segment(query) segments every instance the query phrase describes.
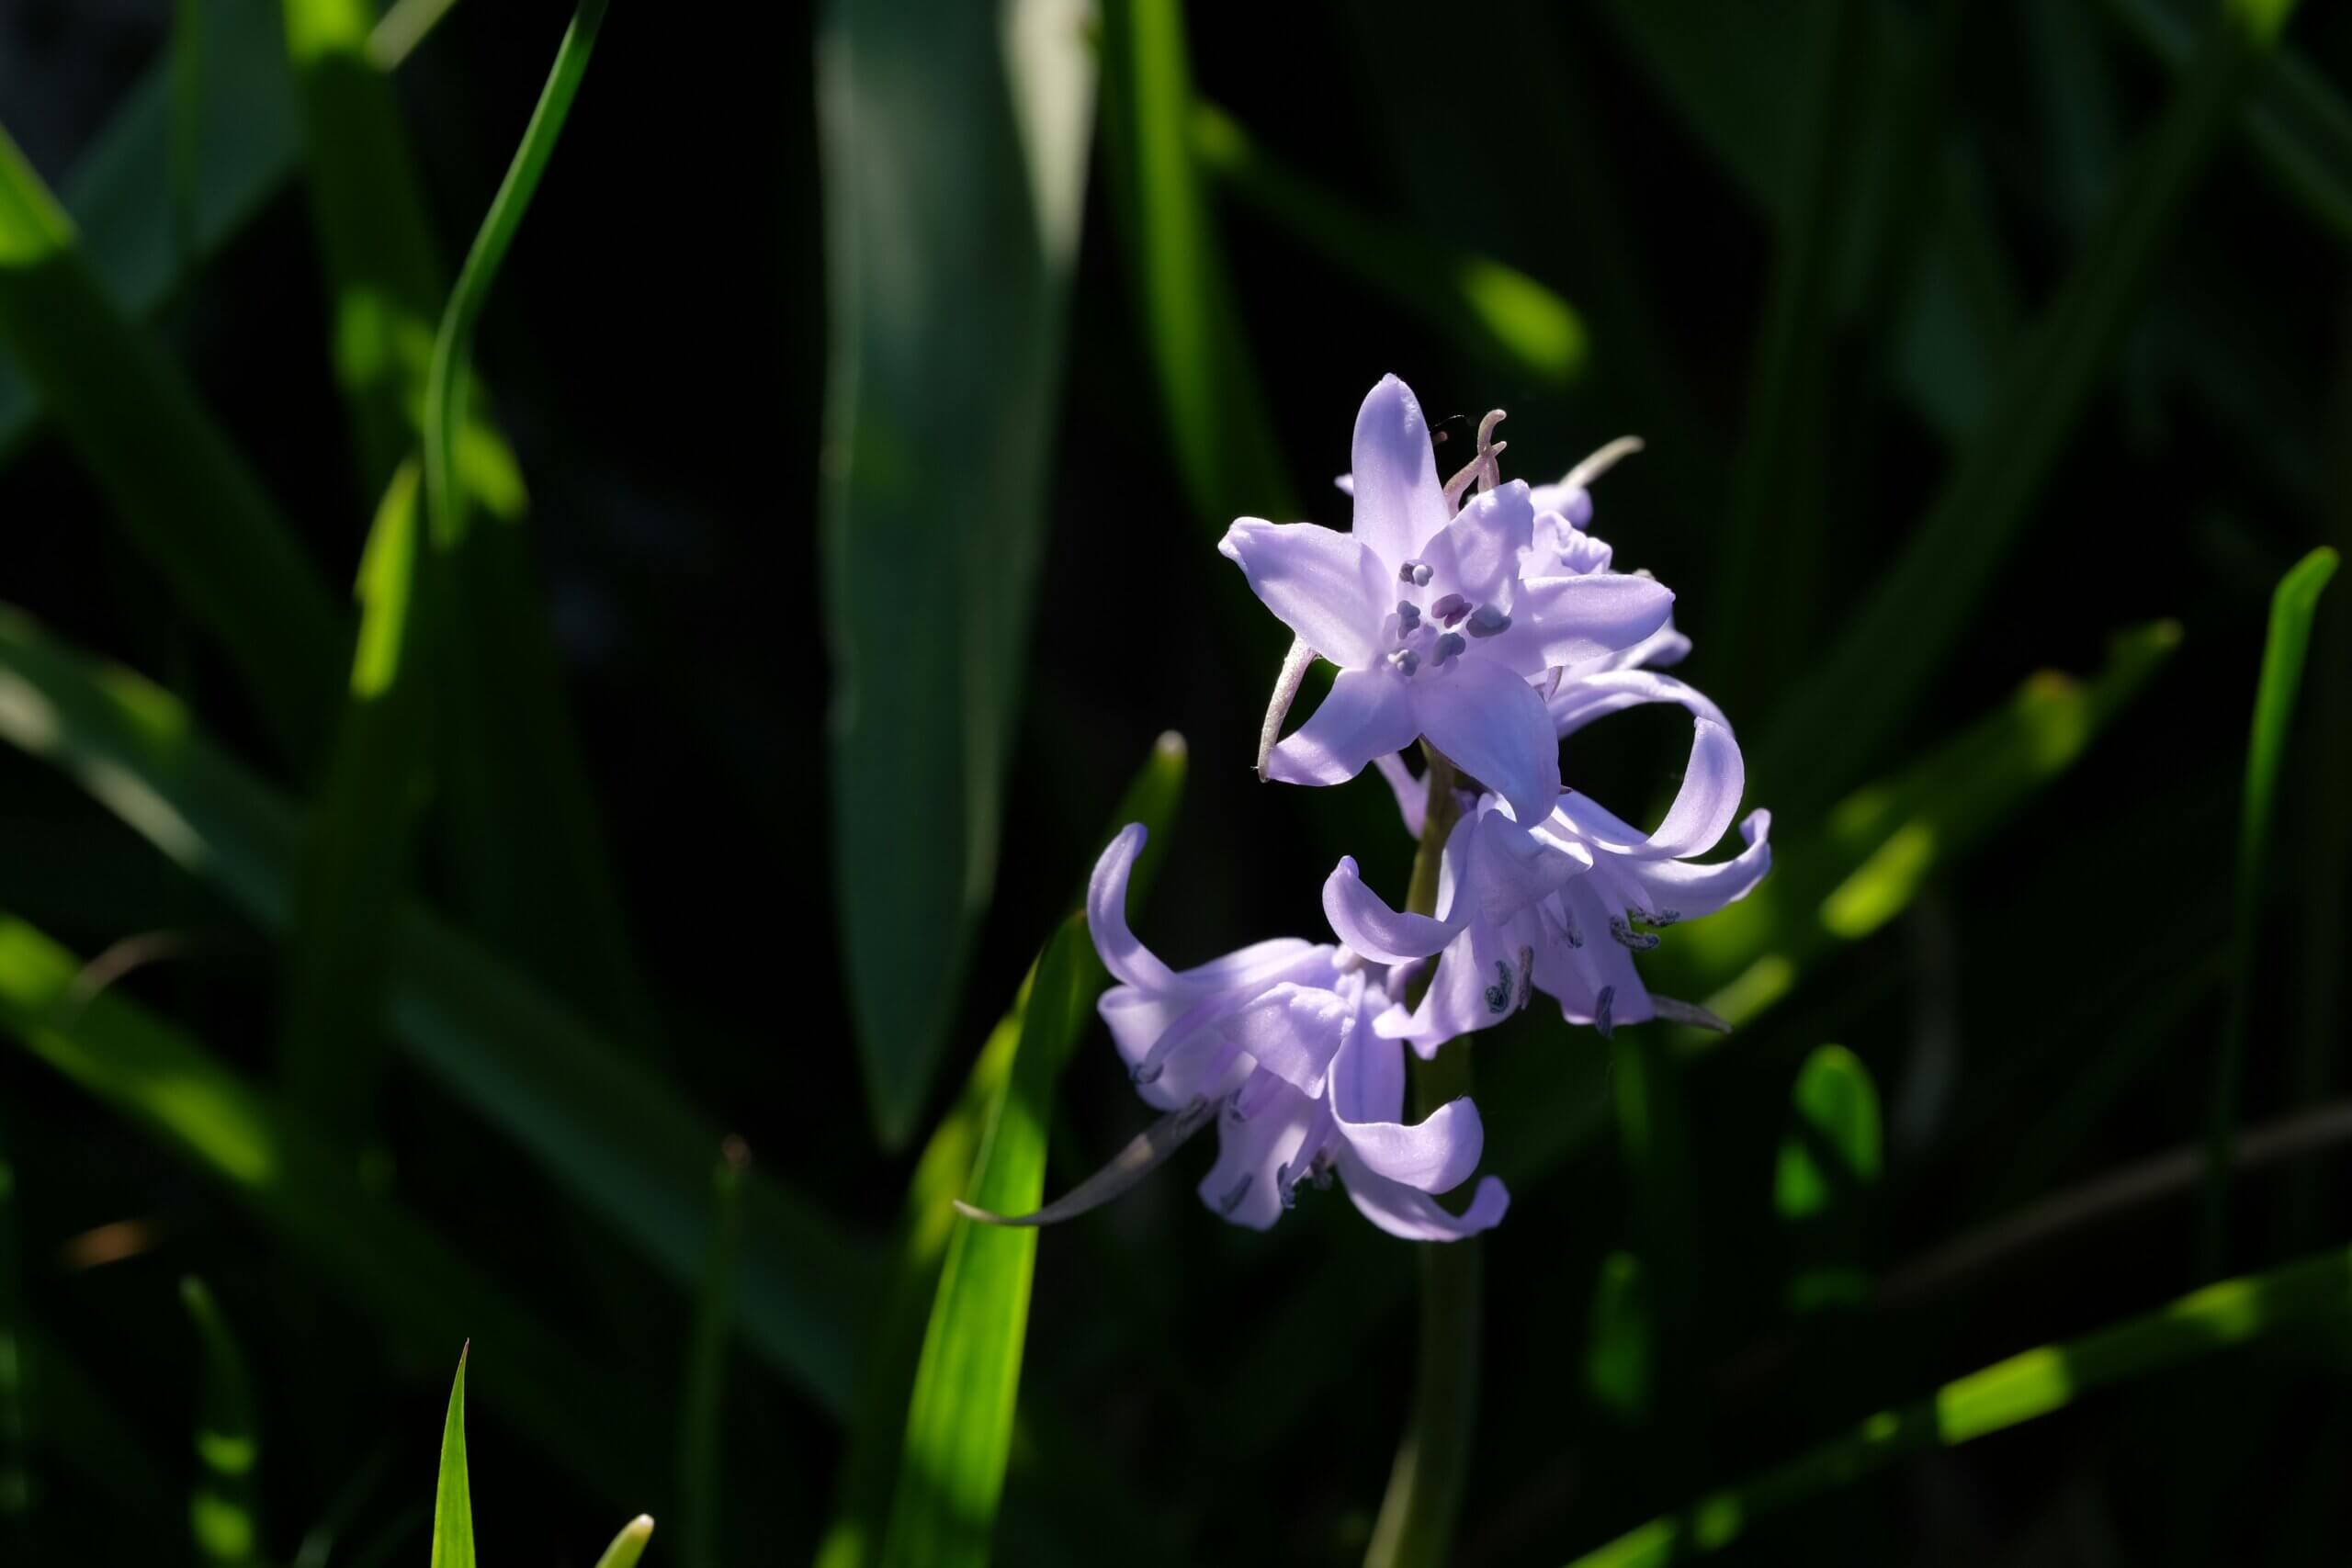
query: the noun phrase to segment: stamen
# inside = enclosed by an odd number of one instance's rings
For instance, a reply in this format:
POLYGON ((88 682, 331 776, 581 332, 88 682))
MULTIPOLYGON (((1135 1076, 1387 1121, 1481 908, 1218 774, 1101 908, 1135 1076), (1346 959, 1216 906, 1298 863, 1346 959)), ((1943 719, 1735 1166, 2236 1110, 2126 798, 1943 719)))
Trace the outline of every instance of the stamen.
POLYGON ((1490 604, 1481 605, 1470 615, 1466 629, 1472 637, 1486 637, 1497 635, 1508 629, 1511 624, 1511 617, 1490 604))
POLYGON ((1611 916, 1610 930, 1611 936, 1623 945, 1634 952, 1647 952, 1660 945, 1661 938, 1654 932, 1635 932, 1622 916, 1611 916))
POLYGON ((1271 753, 1278 740, 1283 723, 1302 685, 1306 671, 1316 655, 1304 638, 1295 638, 1281 668, 1262 726, 1255 769, 1260 782, 1267 782, 1271 753))
POLYGON ((957 1200, 955 1206, 967 1217, 988 1224, 1020 1226, 1041 1226, 1069 1219, 1105 1204, 1126 1191, 1214 1119, 1219 1103, 1198 1097, 1183 1108, 1170 1111, 1134 1139, 1110 1161, 1063 1197, 1024 1216, 1005 1216, 957 1200))
POLYGON ((1613 1038, 1613 1025, 1612 1013, 1614 988, 1612 985, 1600 987, 1596 998, 1594 1027, 1605 1041, 1613 1038))
POLYGON ((1518 988, 1511 965, 1508 961, 1498 959, 1495 964, 1498 982, 1485 987, 1483 995, 1489 1012, 1498 1017, 1508 1014, 1512 1009, 1513 999, 1518 988))
POLYGON ((1726 1034, 1732 1032, 1732 1025, 1702 1006, 1653 994, 1651 1000, 1657 1015, 1661 1019, 1726 1034))
POLYGON ((1459 623, 1471 610, 1470 602, 1459 592, 1450 592, 1438 600, 1430 607, 1429 614, 1449 628, 1459 623))
POLYGON ((1402 637, 1410 636, 1420 623, 1422 615, 1420 607, 1409 600, 1399 600, 1395 607, 1398 621, 1398 635, 1402 637))
POLYGON ((1522 945, 1519 950, 1519 983, 1514 1003, 1514 1010, 1524 1010, 1532 1001, 1533 950, 1531 946, 1522 945))
POLYGON ((1576 465, 1564 479, 1563 485, 1569 488, 1585 489, 1624 458, 1644 450, 1644 443, 1640 437, 1628 435, 1611 441, 1576 465))
POLYGON ((1389 657, 1391 661, 1406 678, 1409 679, 1416 673, 1420 663, 1419 654, 1407 648, 1395 650, 1389 657))
POLYGON ((1433 574, 1432 569, 1425 563, 1416 560, 1407 560, 1400 565, 1397 575, 1400 581, 1408 582, 1416 587, 1427 587, 1432 580, 1433 574))
POLYGON ((1440 637, 1434 648, 1431 661, 1433 665, 1442 666, 1466 649, 1466 641, 1459 633, 1448 632, 1440 637))

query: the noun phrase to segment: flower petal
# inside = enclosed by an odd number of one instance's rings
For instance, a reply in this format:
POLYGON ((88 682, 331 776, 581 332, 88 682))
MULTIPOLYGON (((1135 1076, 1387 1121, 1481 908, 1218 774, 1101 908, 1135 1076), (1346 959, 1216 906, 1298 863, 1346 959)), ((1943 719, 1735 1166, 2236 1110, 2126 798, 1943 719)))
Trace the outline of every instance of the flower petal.
POLYGON ((1494 491, 1471 496, 1459 513, 1422 545, 1419 557, 1433 570, 1428 591, 1431 602, 1456 592, 1475 605, 1491 603, 1504 611, 1512 608, 1521 553, 1532 545, 1534 516, 1524 482, 1515 480, 1494 491))
POLYGON ((1556 737, 1544 702, 1520 675, 1474 652, 1455 658, 1443 671, 1424 671, 1419 678, 1407 682, 1419 731, 1450 760, 1508 800, 1521 821, 1539 821, 1550 812, 1560 784, 1556 737))
POLYGON ((1344 856, 1324 884, 1323 907, 1333 931, 1344 944, 1363 956, 1384 964, 1399 964, 1438 953, 1450 942, 1459 927, 1425 915, 1395 911, 1363 882, 1355 859, 1344 856))
MULTIPOLYGON (((1650 703, 1679 703, 1696 716, 1727 726, 1728 721, 1713 702, 1686 682, 1648 670, 1625 668, 1582 673, 1571 671, 1547 704, 1558 733, 1563 737, 1605 715, 1650 703)), ((1688 639, 1681 639, 1678 654, 1688 651, 1688 639)))
MULTIPOLYGON (((1483 1124, 1474 1101, 1464 1097, 1442 1105, 1418 1124, 1388 1121, 1352 1122, 1340 1116, 1340 1130, 1352 1154, 1375 1174, 1426 1192, 1447 1192, 1473 1175, 1483 1153, 1483 1124)), ((1377 1043, 1394 1054, 1400 1054, 1395 1042, 1377 1043)))
POLYGON ((1459 1216, 1448 1212, 1424 1192, 1382 1177, 1341 1155, 1340 1174, 1352 1201, 1363 1215, 1382 1230, 1404 1239, 1432 1242, 1453 1241, 1491 1229, 1502 1220, 1509 1207, 1509 1193, 1500 1179, 1490 1175, 1480 1181, 1468 1210, 1459 1216))
POLYGON ((1314 715, 1296 731, 1278 743, 1269 756, 1268 775, 1271 779, 1304 784, 1332 784, 1350 780, 1375 757, 1400 750, 1419 733, 1407 681, 1390 669, 1342 670, 1314 715))
POLYGON ((1511 611, 1513 626, 1505 635, 1513 649, 1530 648, 1540 668, 1577 665, 1634 646, 1655 634, 1670 615, 1674 595, 1654 579, 1627 573, 1596 572, 1590 574, 1532 578, 1521 581, 1511 611))
POLYGON ((1702 718, 1695 721, 1693 741, 1682 783, 1668 814, 1649 838, 1645 852, 1654 857, 1678 859, 1707 852, 1722 838, 1733 820, 1744 789, 1744 761, 1727 726, 1702 718))
POLYGON ((1711 864, 1692 864, 1685 861, 1665 860, 1629 863, 1619 868, 1642 886, 1649 910, 1669 919, 1689 919, 1710 914, 1748 895, 1770 869, 1771 856, 1768 839, 1770 818, 1769 810, 1753 811, 1740 827, 1747 847, 1733 860, 1711 864))
POLYGON ((1392 375, 1384 377, 1361 404, 1353 433, 1351 481, 1354 502, 1353 536, 1377 555, 1390 570, 1417 555, 1420 546, 1446 524, 1450 513, 1437 477, 1429 423, 1408 387, 1392 375))
POLYGON ((1147 991, 1173 989, 1176 980, 1168 967, 1135 937, 1127 924, 1124 908, 1129 877, 1148 837, 1148 829, 1140 822, 1123 829, 1101 855, 1090 879, 1087 911, 1091 937, 1105 967, 1115 978, 1147 991))
POLYGON ((1400 751, 1375 758, 1374 764, 1389 784, 1396 797, 1403 824, 1408 836, 1418 841, 1423 830, 1427 799, 1426 781, 1412 773, 1400 751))
POLYGON ((1175 1110, 1197 1098, 1220 1099, 1236 1088, 1250 1069, 1250 1064, 1216 1036, 1203 1032, 1215 1022, 1213 1010, 1205 1010, 1199 999, 1182 993, 1151 993, 1127 985, 1109 988, 1097 1002, 1097 1010, 1110 1031, 1116 1049, 1131 1077, 1143 1065, 1154 1045, 1181 1025, 1199 1037, 1199 1045, 1191 1050, 1174 1050, 1163 1055, 1157 1076, 1135 1087, 1145 1102, 1161 1110, 1175 1110))
POLYGON ((1502 922, 1475 918, 1443 952, 1418 1008, 1408 1015, 1401 1007, 1390 1008, 1373 1021, 1376 1034, 1404 1041, 1426 1059, 1448 1041, 1504 1021, 1528 1001, 1534 961, 1539 954, 1541 933, 1535 916, 1530 911, 1502 922))
POLYGON ((1276 987, 1232 1016, 1227 1027, 1227 1037, 1261 1066, 1309 1096, 1322 1094, 1327 1072, 1354 1010, 1348 1000, 1332 990, 1286 983, 1276 987))
POLYGON ((1219 1149, 1217 1158, 1196 1190, 1206 1206, 1232 1223, 1261 1231, 1271 1228, 1284 1212, 1280 1190, 1280 1173, 1306 1144, 1310 1133, 1329 1114, 1319 1100, 1282 1087, 1275 1100, 1242 1121, 1228 1112, 1218 1118, 1219 1149))
POLYGON ((1490 919, 1502 920, 1546 897, 1571 879, 1593 869, 1593 857, 1582 844, 1532 834, 1490 802, 1476 815, 1475 829, 1466 845, 1466 878, 1471 890, 1470 906, 1490 919))
POLYGON ((1346 669, 1362 669, 1373 663, 1383 617, 1393 608, 1392 570, 1354 537, 1312 524, 1279 525, 1247 517, 1232 524, 1219 545, 1219 552, 1240 566, 1252 590, 1277 617, 1325 659, 1346 669))

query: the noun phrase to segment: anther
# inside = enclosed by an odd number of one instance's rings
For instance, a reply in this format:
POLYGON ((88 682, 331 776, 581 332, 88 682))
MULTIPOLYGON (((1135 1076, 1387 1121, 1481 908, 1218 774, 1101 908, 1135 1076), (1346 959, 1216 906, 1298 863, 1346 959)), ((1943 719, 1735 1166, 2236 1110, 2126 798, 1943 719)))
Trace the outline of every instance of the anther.
POLYGON ((1131 1081, 1137 1086, 1148 1086, 1158 1081, 1164 1072, 1164 1064, 1147 1061, 1136 1065, 1131 1071, 1131 1081))
POLYGON ((1534 953, 1532 946, 1522 945, 1519 950, 1520 971, 1518 987, 1514 1003, 1514 1010, 1526 1009, 1532 999, 1532 964, 1534 953))
POLYGON ((1427 587, 1432 580, 1433 574, 1432 569, 1425 563, 1416 560, 1407 560, 1400 565, 1397 575, 1398 581, 1409 583, 1417 587, 1427 587))
POLYGON ((1466 628, 1471 637, 1488 637, 1508 630, 1511 623, 1511 617, 1492 604, 1480 604, 1469 616, 1466 628))
POLYGON ((1623 917, 1611 916, 1609 924, 1611 936, 1623 945, 1634 952, 1645 952, 1657 948, 1660 943, 1661 938, 1654 932, 1635 932, 1623 917))
POLYGON ((1456 625, 1470 613, 1472 606, 1465 597, 1457 592, 1450 592, 1438 600, 1430 607, 1429 614, 1449 628, 1456 625))
POLYGON ((1431 661, 1433 665, 1442 666, 1463 652, 1466 647, 1466 641, 1459 633, 1448 632, 1440 637, 1435 645, 1431 661))
POLYGON ((1404 677, 1409 679, 1415 675, 1421 662, 1419 655, 1412 649, 1399 648, 1390 655, 1390 660, 1404 677))
POLYGON ((1400 637, 1411 635, 1420 623, 1422 613, 1419 605, 1408 600, 1399 600, 1395 607, 1398 620, 1398 633, 1400 637))
POLYGON ((1512 967, 1509 962, 1498 958, 1495 964, 1498 982, 1485 987, 1483 995, 1489 1012, 1498 1017, 1510 1012, 1516 990, 1512 967))
POLYGON ((1613 1026, 1612 1012, 1614 989, 1613 985, 1600 987, 1596 998, 1594 1027, 1605 1041, 1613 1038, 1613 1026))

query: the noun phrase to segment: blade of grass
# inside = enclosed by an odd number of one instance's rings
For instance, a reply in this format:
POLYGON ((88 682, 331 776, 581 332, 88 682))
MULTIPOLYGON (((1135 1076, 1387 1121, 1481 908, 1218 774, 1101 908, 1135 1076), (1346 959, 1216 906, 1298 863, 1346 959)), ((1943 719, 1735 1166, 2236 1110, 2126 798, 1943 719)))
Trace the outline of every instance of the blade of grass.
POLYGON ((2074 1340, 2032 1349, 1941 1386, 1929 1399, 1874 1415, 1842 1437, 1740 1485, 1708 1495, 1680 1512, 1654 1520, 1576 1560, 1573 1568, 1645 1568, 1714 1551, 1735 1542, 1762 1517, 1806 1498, 1849 1484, 1905 1453, 1938 1446, 1954 1447, 2062 1410, 2086 1394, 2295 1327, 2340 1320, 2352 1303, 2352 1254, 2335 1251, 2273 1270, 2211 1285, 2155 1311, 2074 1340))
POLYGON ((1635 1427, 1649 1416, 1656 1358, 1655 1313, 1639 1259, 1630 1252, 1615 1251, 1604 1256, 1596 1278, 1585 1362, 1586 1389, 1593 1404, 1617 1422, 1635 1427))
POLYGON ((1566 386, 1579 378, 1588 357, 1587 329, 1575 308, 1541 282, 1490 256, 1431 243, 1404 225, 1381 223, 1268 154, 1228 113, 1205 100, 1194 101, 1190 118, 1190 151, 1200 168, 1270 223, 1325 261, 1508 374, 1544 386, 1566 386))
MULTIPOLYGON (((683 1286, 697 1279, 703 1259, 695 1241, 707 1213, 707 1158, 719 1134, 673 1088, 465 937, 410 905, 391 929, 390 1029, 410 1057, 540 1161, 566 1188, 683 1286)), ((0 608, 0 738, 60 767, 132 828, 268 931, 282 931, 288 917, 298 852, 294 814, 283 798, 205 742, 184 709, 167 694, 129 671, 87 660, 52 643, 28 619, 0 608)), ((739 1309, 745 1342, 838 1417, 850 1407, 853 1359, 872 1268, 868 1255, 812 1206, 756 1169, 745 1182, 746 1251, 739 1309)))
POLYGON ((4 130, 0 131, 0 336, 47 398, 51 414, 111 506, 127 536, 169 584, 175 600, 216 639, 288 758, 306 765, 321 755, 347 634, 293 534, 242 460, 206 415, 182 374, 117 310, 79 250, 71 223, 4 130))
POLYGON ((2274 592, 2253 712, 2245 771, 2236 871, 2230 998, 2216 1056, 2212 1087, 2208 1099, 2207 1159, 2200 1223, 2200 1273, 2209 1278, 2221 1270, 2227 1252, 2227 1202, 2248 1013, 2273 814, 2318 599, 2339 565, 2336 551, 2324 546, 2309 553, 2281 579, 2274 592))
POLYGON ((1107 175, 1128 259, 1129 273, 1179 473, 1204 524, 1219 528, 1235 514, 1295 516, 1266 406, 1238 319, 1215 216, 1204 187, 1193 115, 1197 102, 1191 78, 1181 0, 1112 0, 1102 7, 1103 114, 1107 175))
MULTIPOLYGON (((1002 1100, 1020 1039, 1023 1008, 1035 978, 1035 965, 1018 988, 1013 1008, 991 1030, 955 1105, 937 1125, 916 1164, 902 1206, 894 1260, 860 1359, 856 1395, 835 1495, 835 1515, 815 1553, 815 1568, 865 1568, 877 1559, 887 1533, 913 1386, 949 1239, 958 1229, 954 1204, 971 1178, 990 1110, 1002 1100)), ((1148 834, 1129 881, 1129 908, 1139 910, 1165 858, 1188 767, 1187 749, 1180 734, 1162 734, 1120 802, 1103 840, 1132 821, 1145 824, 1148 834)))
POLYGON ((622 1529, 597 1561, 596 1568, 636 1568, 653 1533, 654 1522, 650 1516, 639 1515, 622 1529))
POLYGON ((1965 447, 1939 497, 1809 680, 1790 694, 1758 749, 1750 771, 1779 807, 1802 819, 1858 777, 1893 726, 1908 712, 1973 614, 1979 596, 2014 539, 2133 313, 2154 264, 2256 62, 2267 52, 2292 7, 2292 0, 2247 0, 2226 6, 2198 64, 2174 96, 2002 385, 1990 417, 1965 447))
MULTIPOLYGON (((1035 1230, 962 1223, 951 1233, 908 1407, 904 1446, 881 1563, 887 1568, 945 1568, 987 1562, 1010 1454, 1037 1236, 1035 1230)), ((1000 1213, 1027 1213, 1041 1202, 1051 1099, 1056 1079, 1091 1014, 1102 975, 1082 912, 1066 919, 1040 957, 1020 1011, 1019 1033, 1002 1093, 988 1106, 966 1198, 977 1206, 1000 1213)))
POLYGON ((31 1054, 153 1137, 249 1208, 328 1282, 411 1347, 444 1344, 471 1329, 515 1366, 517 1376, 501 1382, 501 1398, 510 1416, 558 1461, 600 1484, 621 1484, 653 1460, 643 1412, 625 1386, 573 1350, 452 1253, 418 1220, 365 1189, 340 1156, 232 1074, 188 1036, 114 991, 82 994, 83 962, 32 927, 0 912, 0 1025, 31 1054))
POLYGON ((685 1365, 677 1480, 681 1509, 682 1560, 686 1568, 717 1568, 721 1501, 725 1494, 721 1464, 722 1420, 741 1237, 741 1190, 749 1154, 739 1139, 726 1139, 712 1176, 712 1216, 707 1256, 690 1330, 685 1365))
POLYGON ((1079 6, 1058 0, 941 9, 908 0, 831 0, 823 9, 818 50, 832 361, 822 533, 827 619, 835 668, 831 731, 834 883, 854 1018, 876 1131, 886 1147, 903 1145, 922 1115, 962 989, 974 927, 994 885, 1004 783, 1023 679, 1026 628, 1048 513, 1046 474, 1061 371, 1063 331, 1091 121, 1095 66, 1079 6), (905 983, 910 952, 925 954, 926 984, 905 983), (918 840, 903 829, 918 817, 932 826, 918 840))
POLYGON ((318 1126, 349 1140, 362 1137, 389 1057, 382 1010, 390 959, 389 929, 409 883, 410 858, 424 791, 425 695, 415 647, 422 525, 418 471, 413 462, 397 468, 374 520, 359 571, 360 627, 345 710, 319 795, 305 821, 283 971, 284 998, 279 1025, 279 1066, 291 1101, 318 1126))
POLYGON ((189 1501, 191 1529, 199 1562, 240 1568, 260 1562, 257 1472, 261 1448, 250 1378, 243 1354, 208 1286, 195 1276, 181 1280, 181 1296, 198 1337, 199 1404, 194 1441, 198 1471, 189 1501))
POLYGON ((1860 1264, 1864 1205, 1881 1170, 1881 1119, 1875 1085, 1862 1062, 1840 1045, 1824 1045, 1806 1057, 1792 1089, 1790 1125, 1780 1145, 1775 1178, 1775 1207, 1788 1237, 1794 1268, 1788 1284, 1788 1308, 1796 1314, 1811 1314, 1827 1307, 1855 1307, 1865 1302, 1870 1285, 1860 1264))
POLYGON ((432 1568, 477 1568, 468 1461, 464 1427, 465 1382, 470 1348, 469 1342, 461 1351, 445 1418, 437 1472, 430 1561, 432 1568))

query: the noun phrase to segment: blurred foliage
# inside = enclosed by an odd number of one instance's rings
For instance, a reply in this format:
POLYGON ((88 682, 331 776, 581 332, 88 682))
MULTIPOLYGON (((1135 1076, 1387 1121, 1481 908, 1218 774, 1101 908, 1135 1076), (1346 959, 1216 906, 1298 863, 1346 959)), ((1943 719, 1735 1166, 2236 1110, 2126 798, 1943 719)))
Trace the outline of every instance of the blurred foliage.
MULTIPOLYGON (((1069 894, 1119 821, 1153 823, 1150 942, 1177 963, 1320 923, 1315 888, 1340 852, 1398 890, 1412 855, 1384 785, 1262 790, 1248 767, 1283 636, 1208 545, 1235 513, 1340 521, 1351 412, 1393 369, 1439 413, 1509 408, 1510 471, 1541 480, 1625 430, 1648 447, 1600 488, 1598 531, 1679 591, 1687 667, 1738 724, 1778 864, 1753 899, 1669 934, 1648 976, 1737 1025, 1728 1040, 1661 1024, 1602 1042, 1533 1010, 1476 1044, 1489 1158, 1514 1207, 1483 1251, 1485 1342, 1457 1564, 1647 1561, 2332 1563, 2350 1549, 2347 1326, 2341 981, 2352 781, 2352 637, 2326 565, 2352 540, 2352 15, 2271 0, 1498 1, 1471 21, 1393 0, 1303 12, 1312 51, 1274 50, 1253 13, 1160 0, 830 1, 695 28, 659 7, 616 6, 592 70, 550 69, 573 8, 356 0, 30 1, 0 10, 0 513, 14 522, 0 657, 0 1560, 470 1563, 475 1512, 491 1559, 586 1561, 618 1513, 668 1514, 680 1562, 1346 1562, 1362 1558, 1412 1389, 1414 1253, 1312 1198, 1266 1237, 1228 1230, 1194 1202, 1193 1149, 1120 1201, 1044 1236, 957 1221, 953 1200, 1018 1211, 1077 1182, 1148 1121, 1091 1016, 1098 972, 1069 894), (482 1368, 470 1489, 464 1404, 466 1341, 482 1368), (484 233, 455 299, 441 238, 484 233)), ((1631 714, 1570 753, 1570 780, 1631 818, 1672 797, 1682 738, 1631 714)), ((638 1519, 603 1561, 662 1561, 638 1519)))

